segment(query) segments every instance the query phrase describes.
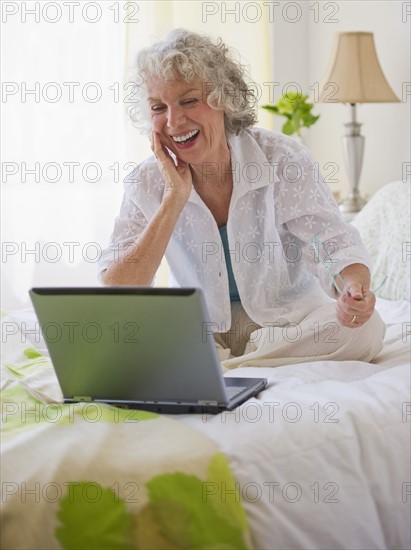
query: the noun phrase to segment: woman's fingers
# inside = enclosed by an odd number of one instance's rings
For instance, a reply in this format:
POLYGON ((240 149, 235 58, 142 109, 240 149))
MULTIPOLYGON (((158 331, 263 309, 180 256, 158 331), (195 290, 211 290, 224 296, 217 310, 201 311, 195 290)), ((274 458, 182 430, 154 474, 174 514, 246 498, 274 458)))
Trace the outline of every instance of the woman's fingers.
POLYGON ((165 161, 168 157, 171 161, 172 159, 166 148, 162 143, 157 132, 153 131, 152 136, 152 149, 157 159, 164 161, 165 161))
POLYGON ((192 186, 192 178, 189 165, 177 156, 175 161, 168 150, 161 141, 160 136, 157 132, 153 131, 152 136, 152 149, 157 159, 157 162, 165 183, 165 190, 164 197, 174 196, 179 203, 185 204, 190 194, 192 186))
POLYGON ((357 300, 347 295, 343 295, 337 300, 336 309, 337 320, 344 326, 351 328, 357 328, 366 322, 367 322, 373 313, 376 299, 372 292, 368 291, 361 300, 357 300))

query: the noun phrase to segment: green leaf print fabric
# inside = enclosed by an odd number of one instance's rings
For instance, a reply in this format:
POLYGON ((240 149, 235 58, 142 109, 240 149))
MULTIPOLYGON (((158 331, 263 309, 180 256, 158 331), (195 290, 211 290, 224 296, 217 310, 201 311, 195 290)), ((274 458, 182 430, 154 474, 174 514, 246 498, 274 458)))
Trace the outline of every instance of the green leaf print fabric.
MULTIPOLYGON (((1 548, 72 549, 241 549, 250 548, 249 531, 240 496, 226 459, 214 442, 193 429, 169 417, 143 411, 119 409, 108 405, 91 403, 61 404, 61 395, 50 359, 33 348, 18 331, 11 336, 2 330, 8 337, 3 339, 1 391, 2 402, 1 445, 2 455, 1 548)), ((1 323, 11 323, 10 317, 3 315, 1 323)))

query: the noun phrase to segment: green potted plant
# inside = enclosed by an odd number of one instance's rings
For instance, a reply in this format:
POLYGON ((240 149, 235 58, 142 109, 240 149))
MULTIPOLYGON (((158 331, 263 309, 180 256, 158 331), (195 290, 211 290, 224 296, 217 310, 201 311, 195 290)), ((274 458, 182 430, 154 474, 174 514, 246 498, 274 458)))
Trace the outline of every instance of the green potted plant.
POLYGON ((301 138, 301 128, 311 126, 319 119, 320 115, 315 116, 311 112, 314 103, 307 103, 308 96, 295 92, 286 92, 278 101, 276 105, 265 104, 261 107, 275 114, 286 117, 287 119, 282 128, 283 134, 291 135, 295 133, 301 138))

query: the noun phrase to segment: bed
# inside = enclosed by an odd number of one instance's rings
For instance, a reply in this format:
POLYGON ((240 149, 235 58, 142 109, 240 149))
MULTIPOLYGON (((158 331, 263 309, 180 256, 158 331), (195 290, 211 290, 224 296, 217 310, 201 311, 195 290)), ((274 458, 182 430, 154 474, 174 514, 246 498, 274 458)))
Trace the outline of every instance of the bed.
MULTIPOLYGON (((411 399, 410 394, 410 270, 409 185, 395 181, 380 190, 354 221, 374 259, 373 279, 378 282, 388 275, 387 281, 378 292, 377 309, 388 326, 383 348, 372 364, 356 361, 329 361, 258 369, 258 375, 268 379, 267 389, 234 411, 215 415, 159 415, 92 404, 60 405, 60 391, 32 310, 2 312, 2 447, 1 548, 109 548, 316 549, 405 549, 411 546, 410 525, 411 481, 410 454, 411 399)), ((241 376, 256 376, 256 368, 241 368, 241 376)))

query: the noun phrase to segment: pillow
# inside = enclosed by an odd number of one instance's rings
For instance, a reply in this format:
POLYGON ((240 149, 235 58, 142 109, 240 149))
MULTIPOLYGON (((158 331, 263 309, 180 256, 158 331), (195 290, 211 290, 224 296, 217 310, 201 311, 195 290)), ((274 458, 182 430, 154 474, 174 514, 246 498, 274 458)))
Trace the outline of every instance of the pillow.
POLYGON ((371 199, 351 223, 357 228, 361 235, 364 244, 371 256, 373 263, 371 290, 377 289, 387 275, 389 277, 383 285, 375 294, 380 297, 391 300, 411 300, 411 238, 410 209, 411 203, 410 184, 399 181, 388 184, 381 188, 371 199))

